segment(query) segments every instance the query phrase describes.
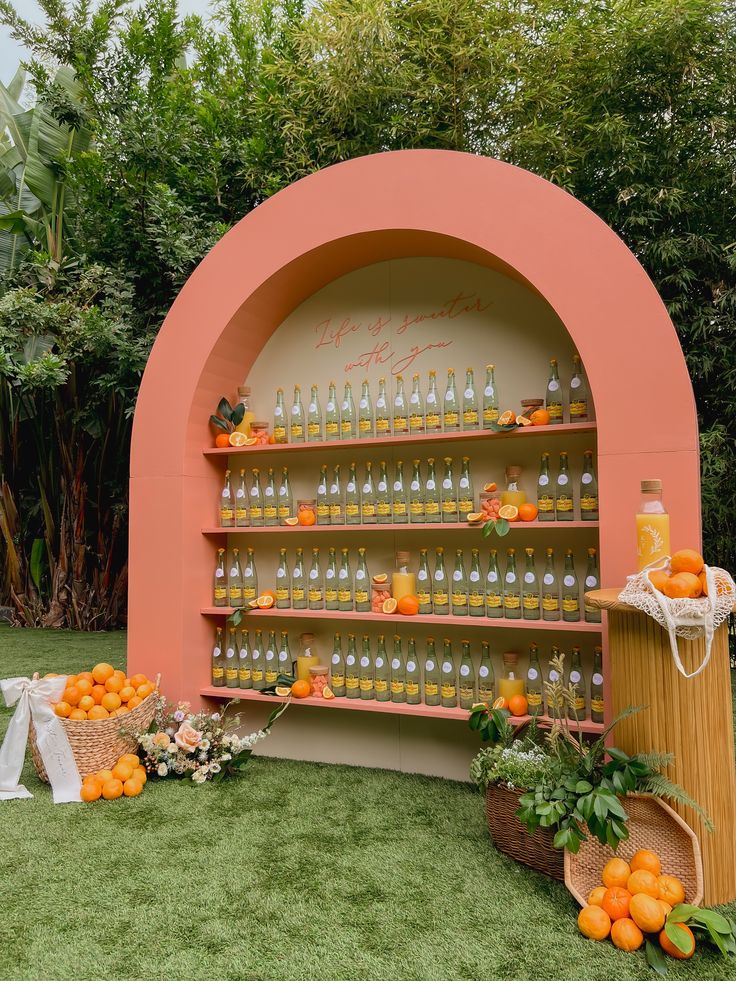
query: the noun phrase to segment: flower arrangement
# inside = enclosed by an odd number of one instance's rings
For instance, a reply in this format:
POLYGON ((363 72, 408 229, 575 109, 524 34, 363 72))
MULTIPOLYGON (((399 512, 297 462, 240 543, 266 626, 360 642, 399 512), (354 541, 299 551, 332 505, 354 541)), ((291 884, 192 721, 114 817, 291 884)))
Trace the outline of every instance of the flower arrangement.
POLYGON ((288 707, 288 701, 280 704, 270 716, 264 728, 243 736, 239 735, 236 730, 240 725, 240 716, 236 715, 226 720, 227 711, 240 701, 235 699, 227 703, 221 712, 192 712, 190 702, 170 704, 160 697, 153 721, 146 732, 135 733, 146 772, 161 778, 185 779, 197 784, 243 774, 255 745, 268 735, 272 726, 288 707))

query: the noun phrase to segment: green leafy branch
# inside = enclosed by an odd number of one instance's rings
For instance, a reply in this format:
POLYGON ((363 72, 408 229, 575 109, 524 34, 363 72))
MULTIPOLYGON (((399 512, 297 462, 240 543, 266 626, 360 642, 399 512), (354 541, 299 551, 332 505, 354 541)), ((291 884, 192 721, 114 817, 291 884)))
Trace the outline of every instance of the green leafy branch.
POLYGON ((241 401, 233 407, 223 395, 217 407, 217 414, 213 414, 209 418, 210 423, 216 427, 227 433, 233 432, 242 421, 245 413, 245 406, 241 401))

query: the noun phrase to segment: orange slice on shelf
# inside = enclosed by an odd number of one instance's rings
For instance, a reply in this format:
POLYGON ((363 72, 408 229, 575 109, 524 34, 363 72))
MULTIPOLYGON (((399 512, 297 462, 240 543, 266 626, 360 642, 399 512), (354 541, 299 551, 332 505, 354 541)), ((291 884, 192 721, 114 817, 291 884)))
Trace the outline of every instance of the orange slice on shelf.
POLYGON ((275 695, 283 697, 287 697, 290 695, 291 691, 290 687, 280 686, 275 687, 275 695))
POLYGON ((507 410, 501 414, 501 415, 498 419, 498 425, 503 426, 514 424, 516 420, 516 414, 510 410, 507 410))
POLYGON ((492 707, 494 709, 503 709, 508 708, 508 704, 506 698, 502 696, 500 696, 493 702, 492 707))
POLYGON ((299 523, 298 517, 292 516, 285 519, 285 525, 291 527, 297 526, 299 523))
POLYGON ((245 434, 236 430, 229 434, 229 444, 234 447, 238 447, 246 445, 248 438, 245 434))
POLYGON ((378 574, 373 576, 373 582, 377 584, 383 584, 387 582, 388 578, 387 574, 378 574))
POLYGON ((484 519, 484 514, 479 512, 480 513, 474 513, 472 512, 467 514, 466 519, 467 523, 472 524, 481 523, 484 519))
POLYGON ((253 599, 248 602, 248 604, 249 608, 254 609, 258 608, 258 601, 257 599, 253 599))
POLYGON ((501 507, 498 512, 499 517, 505 519, 510 522, 514 522, 518 520, 519 511, 516 506, 507 504, 501 507))
POLYGON ((531 426, 532 424, 530 419, 522 415, 517 415, 515 420, 517 425, 524 426, 531 426))
POLYGON ((335 695, 329 686, 325 686, 322 693, 322 697, 325 699, 334 699, 335 695))
POLYGON ((242 445, 249 446, 253 446, 262 442, 258 437, 247 437, 242 445))
POLYGON ((382 606, 382 610, 384 614, 391 614, 395 612, 397 608, 398 604, 396 599, 390 597, 384 601, 382 606))
POLYGON ((494 482, 490 482, 485 484, 483 488, 484 492, 491 493, 497 491, 497 484, 494 482))
POLYGON ((267 595, 260 595, 256 600, 257 608, 262 609, 267 609, 271 608, 274 604, 274 600, 273 596, 267 595))

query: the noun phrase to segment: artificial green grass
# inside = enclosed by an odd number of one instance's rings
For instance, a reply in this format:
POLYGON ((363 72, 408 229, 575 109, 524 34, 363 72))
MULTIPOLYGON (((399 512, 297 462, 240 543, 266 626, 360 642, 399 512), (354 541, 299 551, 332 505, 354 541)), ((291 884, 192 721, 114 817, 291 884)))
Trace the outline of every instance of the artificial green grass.
MULTIPOLYGON (((22 780, 35 796, 32 801, 0 802, 3 859, 0 863, 0 975, 7 981, 115 979, 281 981, 472 981, 541 979, 611 981, 653 978, 641 952, 627 954, 579 936, 576 925, 577 905, 563 886, 496 853, 485 826, 481 797, 466 784, 376 770, 256 758, 244 779, 214 787, 149 782, 140 798, 83 805, 52 805, 49 791, 27 763, 22 780)), ((125 665, 125 635, 0 630, 0 670, 3 678, 39 671, 75 672, 102 659, 125 665)), ((670 978, 733 979, 735 966, 703 950, 690 962, 671 963, 670 978)), ((1 710, 0 735, 11 712, 1 710)))

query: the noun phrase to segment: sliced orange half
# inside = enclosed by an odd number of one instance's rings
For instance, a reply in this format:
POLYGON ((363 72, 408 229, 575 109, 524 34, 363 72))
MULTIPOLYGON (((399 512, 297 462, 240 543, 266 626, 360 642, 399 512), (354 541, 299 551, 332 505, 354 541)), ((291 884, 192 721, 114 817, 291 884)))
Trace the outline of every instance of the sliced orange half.
POLYGON ((267 595, 260 595, 256 600, 256 604, 259 609, 268 609, 272 607, 274 603, 274 599, 273 596, 267 595))
POLYGON ((283 697, 287 697, 290 695, 291 691, 290 687, 280 686, 275 687, 275 695, 283 697))
POLYGON ((503 505, 498 512, 499 517, 511 522, 517 521, 519 512, 517 507, 513 505, 503 505))
POLYGON ((373 582, 377 584, 383 584, 387 582, 388 578, 387 574, 378 574, 373 576, 373 582))
POLYGON ((252 446, 258 444, 262 442, 258 437, 248 437, 242 445, 248 446, 252 446))
POLYGON ((517 425, 524 426, 531 426, 532 424, 530 419, 522 415, 517 415, 515 420, 517 425))
POLYGON ((238 447, 243 446, 247 444, 248 438, 245 434, 236 430, 229 434, 229 442, 231 446, 238 447))
POLYGON ((257 599, 253 599, 248 602, 248 606, 253 609, 259 608, 258 607, 258 601, 257 599))
POLYGON ((479 523, 484 520, 484 514, 479 512, 480 513, 474 513, 472 512, 467 514, 466 521, 471 524, 479 523))
POLYGON ((291 516, 285 519, 285 525, 291 527, 297 526, 299 523, 298 517, 291 516))
POLYGON ((322 692, 322 697, 325 699, 334 699, 335 695, 329 686, 325 686, 322 692))
POLYGON ((500 696, 493 702, 492 709, 504 709, 508 707, 507 701, 505 697, 500 696))
POLYGON ((395 612, 397 608, 398 604, 396 599, 390 597, 384 601, 382 606, 382 610, 384 614, 391 614, 395 612))
POLYGON ((490 482, 485 484, 483 488, 484 492, 491 493, 497 491, 497 484, 494 482, 490 482))
POLYGON ((514 424, 516 419, 516 414, 510 410, 506 410, 498 419, 498 425, 503 426, 514 424))

